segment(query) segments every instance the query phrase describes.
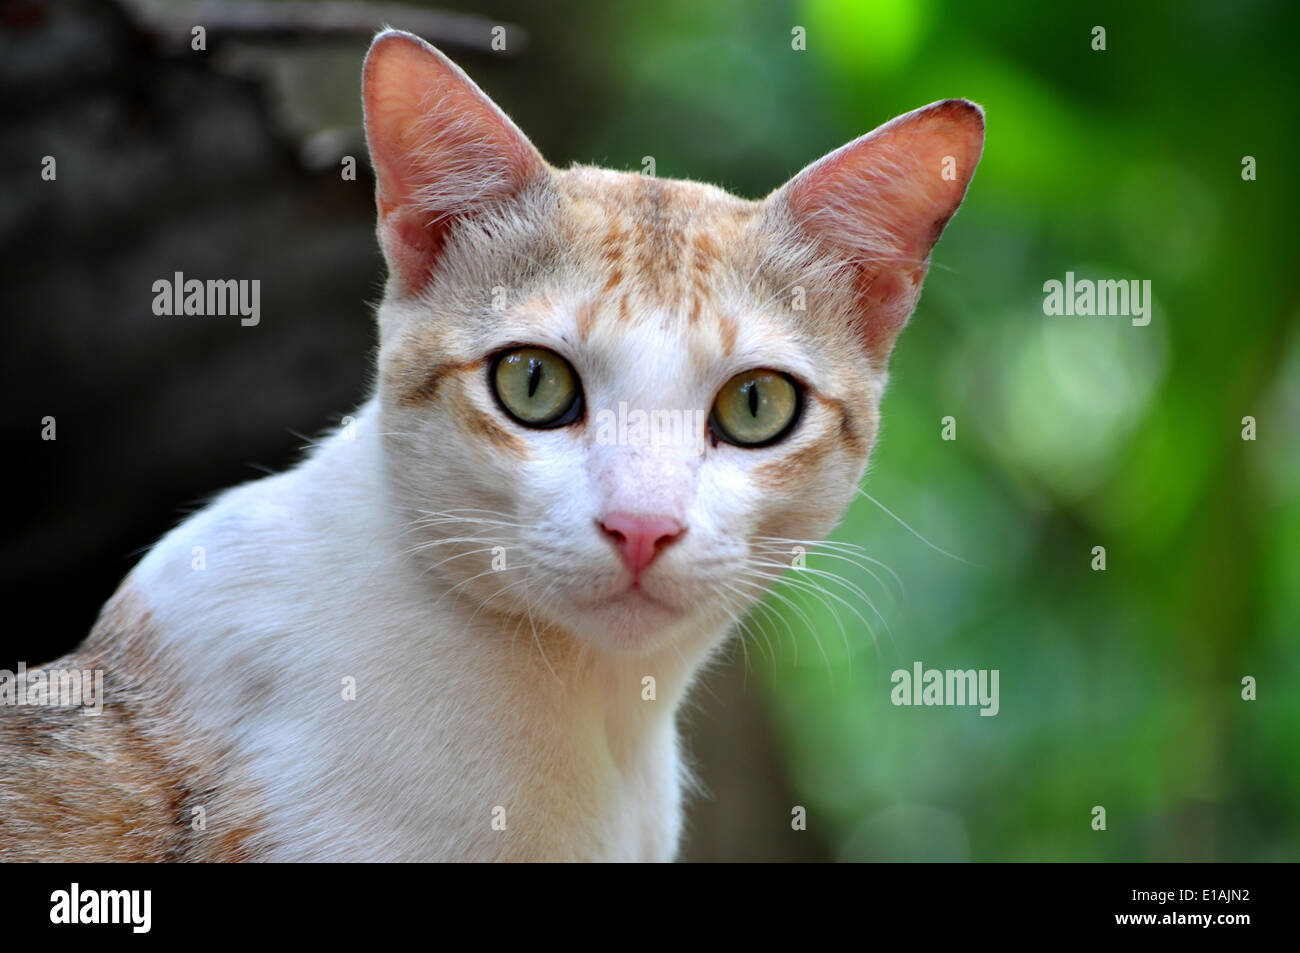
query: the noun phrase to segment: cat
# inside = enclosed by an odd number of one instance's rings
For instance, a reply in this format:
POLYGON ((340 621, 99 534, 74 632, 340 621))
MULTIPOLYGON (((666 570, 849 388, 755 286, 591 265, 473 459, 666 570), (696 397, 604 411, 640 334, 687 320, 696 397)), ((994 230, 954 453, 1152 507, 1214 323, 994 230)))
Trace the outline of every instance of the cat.
POLYGON ((375 37, 363 69, 364 124, 377 182, 378 236, 390 275, 377 314, 379 345, 374 396, 292 470, 229 490, 163 538, 128 575, 79 650, 51 667, 103 672, 103 713, 53 706, 0 705, 0 858, 7 860, 672 860, 679 848, 684 780, 675 715, 696 676, 763 591, 746 569, 829 534, 852 498, 876 436, 888 354, 917 301, 931 249, 963 198, 983 150, 983 111, 968 100, 945 100, 904 115, 816 161, 762 201, 746 201, 709 185, 587 167, 556 170, 459 67, 418 37, 389 29, 375 37))

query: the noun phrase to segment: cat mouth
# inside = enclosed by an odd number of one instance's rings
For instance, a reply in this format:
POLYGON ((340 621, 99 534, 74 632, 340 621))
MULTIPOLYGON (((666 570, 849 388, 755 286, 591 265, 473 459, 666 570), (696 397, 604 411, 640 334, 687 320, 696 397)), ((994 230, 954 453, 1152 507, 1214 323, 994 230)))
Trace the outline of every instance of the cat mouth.
POLYGON ((594 609, 607 608, 616 608, 631 612, 655 611, 663 614, 680 615, 680 609, 652 595, 636 580, 627 586, 608 595, 604 595, 591 601, 587 606, 594 609))
POLYGON ((624 601, 648 604, 666 611, 676 611, 674 608, 646 592, 637 581, 633 581, 618 597, 624 601))

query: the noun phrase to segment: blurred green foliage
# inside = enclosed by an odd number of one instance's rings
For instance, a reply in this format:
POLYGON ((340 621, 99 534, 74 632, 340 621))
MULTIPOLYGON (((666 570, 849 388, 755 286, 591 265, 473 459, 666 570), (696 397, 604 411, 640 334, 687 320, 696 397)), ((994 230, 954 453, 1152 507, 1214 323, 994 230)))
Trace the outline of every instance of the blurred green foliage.
MULTIPOLYGON (((752 616, 747 652, 771 699, 793 787, 833 855, 849 859, 1100 860, 1296 860, 1300 850, 1300 333, 1296 279, 1298 8, 1290 3, 972 4, 955 0, 821 0, 768 4, 663 0, 642 4, 500 2, 449 5, 502 16, 530 30, 529 48, 517 59, 467 64, 552 159, 636 169, 653 154, 659 175, 711 180, 750 197, 762 196, 807 162, 899 113, 947 96, 971 97, 987 109, 988 147, 966 203, 935 251, 923 301, 895 352, 881 438, 863 488, 954 559, 927 545, 864 497, 835 535, 890 567, 872 576, 826 555, 809 555, 809 567, 841 573, 872 596, 886 623, 872 637, 847 604, 801 592, 797 584, 752 616), (1042 284, 1071 270, 1081 277, 1150 279, 1155 315, 1145 328, 1121 318, 1045 318, 1042 284), (889 673, 918 659, 928 667, 1000 670, 1001 712, 891 706, 889 673), (1107 808, 1107 831, 1091 830, 1093 805, 1107 808), (1242 679, 1258 679, 1258 701, 1242 701, 1242 679), (955 417, 957 440, 940 440, 941 418, 955 417), (1091 570, 1093 546, 1106 547, 1107 570, 1091 570), (1258 180, 1242 180, 1242 157, 1256 158, 1258 180), (1258 440, 1241 439, 1245 415, 1258 420, 1258 440), (792 50, 793 27, 807 28, 807 51, 792 50), (1106 50, 1092 49, 1094 26, 1106 28, 1106 50)), ((876 617, 848 588, 824 583, 873 623, 876 617)))

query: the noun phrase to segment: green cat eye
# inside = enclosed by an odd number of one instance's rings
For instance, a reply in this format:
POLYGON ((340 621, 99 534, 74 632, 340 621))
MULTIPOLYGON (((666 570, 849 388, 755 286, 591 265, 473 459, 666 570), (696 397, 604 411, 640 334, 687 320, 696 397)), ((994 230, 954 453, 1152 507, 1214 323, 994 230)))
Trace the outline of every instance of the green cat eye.
POLYGON ((771 444, 785 435, 793 425, 800 409, 800 395, 798 387, 790 377, 779 372, 767 370, 753 370, 734 376, 723 386, 715 401, 710 423, 715 434, 723 440, 743 447, 756 447, 771 444))
POLYGON ((501 353, 492 365, 491 382, 497 398, 508 414, 523 425, 538 428, 559 427, 576 419, 581 409, 581 394, 577 376, 568 362, 554 352, 534 347, 521 347, 501 353))

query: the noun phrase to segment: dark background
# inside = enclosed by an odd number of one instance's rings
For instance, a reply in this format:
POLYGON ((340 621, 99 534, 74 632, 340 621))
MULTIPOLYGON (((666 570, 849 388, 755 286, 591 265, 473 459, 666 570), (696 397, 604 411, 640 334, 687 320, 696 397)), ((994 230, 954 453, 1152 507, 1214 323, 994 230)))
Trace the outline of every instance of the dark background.
MULTIPOLYGON (((899 577, 809 558, 866 590, 890 626, 871 635, 843 602, 793 587, 754 616, 732 659, 708 676, 685 718, 707 795, 694 801, 684 856, 693 859, 1295 860, 1300 851, 1300 341, 1296 318, 1297 11, 1285 2, 988 6, 929 0, 611 4, 596 1, 453 3, 468 19, 420 6, 371 14, 363 3, 337 28, 296 5, 0 1, 0 300, 8 509, 0 561, 5 606, 0 667, 43 662, 75 646, 140 552, 215 491, 294 463, 309 437, 349 412, 365 397, 383 269, 373 238, 372 186, 359 129, 359 66, 377 18, 424 34, 460 62, 558 166, 578 161, 636 170, 653 154, 659 175, 699 178, 760 197, 810 160, 895 115, 941 97, 969 96, 987 107, 989 144, 968 201, 937 250, 925 297, 896 354, 881 443, 863 488, 956 560, 921 542, 867 498, 854 505, 836 539, 864 547, 899 577), (919 659, 929 667, 999 668, 1003 711, 893 708, 888 674, 919 659), (1044 317, 1042 284, 1071 270, 1081 277, 1151 279, 1155 300, 1153 323, 1044 317), (153 316, 151 283, 173 274, 262 280, 262 322, 153 316), (809 832, 789 830, 793 804, 809 809, 809 832), (191 24, 207 25, 207 52, 189 49, 191 24), (507 52, 486 49, 496 24, 507 25, 507 52), (339 178, 342 155, 358 157, 358 180, 339 178), (1240 700, 1242 676, 1258 678, 1259 700, 1240 700), (1107 806, 1108 831, 1090 829, 1092 807, 1107 806), (43 155, 58 159, 57 181, 40 180, 43 155), (1107 546, 1107 571, 1090 570, 1093 546, 1107 546), (959 439, 940 440, 940 419, 955 416, 959 439), (1257 418, 1258 440, 1241 440, 1242 416, 1257 418), (1244 155, 1257 158, 1258 180, 1241 180, 1244 155), (56 418, 57 441, 40 440, 43 417, 56 418), (807 29, 807 50, 790 49, 793 26, 807 29), (1107 50, 1091 49, 1093 26, 1106 26, 1107 50)), ((853 592, 828 579, 825 587, 875 618, 853 592)))

